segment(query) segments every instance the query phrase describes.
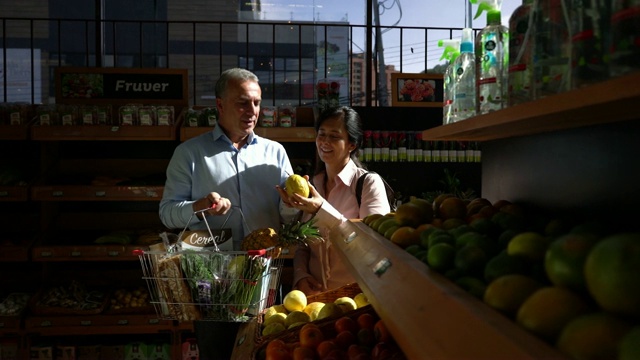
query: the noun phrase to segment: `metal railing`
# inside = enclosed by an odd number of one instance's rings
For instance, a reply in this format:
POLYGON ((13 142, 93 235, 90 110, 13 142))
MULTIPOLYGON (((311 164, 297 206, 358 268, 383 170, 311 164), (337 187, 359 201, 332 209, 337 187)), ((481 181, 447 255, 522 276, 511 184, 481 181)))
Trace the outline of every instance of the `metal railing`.
POLYGON ((337 22, 326 23, 310 22, 261 22, 147 21, 34 18, 0 18, 1 42, 0 102, 55 103, 54 68, 64 66, 87 67, 166 68, 187 68, 189 73, 189 101, 192 106, 213 104, 213 89, 219 73, 226 68, 237 66, 248 68, 258 74, 263 88, 263 101, 267 104, 305 105, 314 103, 314 86, 319 79, 336 76, 347 79, 348 90, 341 94, 341 102, 350 105, 364 105, 367 93, 372 95, 372 105, 377 105, 380 97, 388 96, 388 87, 382 80, 387 74, 381 74, 379 61, 385 61, 389 72, 422 72, 442 62, 440 58, 441 51, 436 44, 439 39, 459 37, 460 28, 399 27, 375 27, 337 22), (384 46, 374 42, 376 30, 383 33, 384 46))

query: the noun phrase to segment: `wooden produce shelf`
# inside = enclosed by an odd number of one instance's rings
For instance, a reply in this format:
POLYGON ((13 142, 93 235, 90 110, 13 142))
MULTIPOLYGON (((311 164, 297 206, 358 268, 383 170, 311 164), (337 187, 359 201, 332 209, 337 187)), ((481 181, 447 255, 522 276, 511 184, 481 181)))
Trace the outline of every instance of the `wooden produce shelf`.
POLYGON ((61 315, 39 316, 30 316, 25 319, 25 332, 32 334, 38 334, 46 336, 57 335, 74 335, 81 334, 85 335, 114 334, 148 334, 173 331, 174 326, 172 321, 159 320, 155 314, 144 314, 138 315, 133 314, 129 315, 61 315))
POLYGON ((145 250, 149 248, 135 245, 118 245, 110 244, 108 245, 91 244, 87 245, 36 245, 31 249, 32 257, 32 261, 37 262, 68 261, 139 261, 138 256, 134 255, 133 251, 139 249, 145 250))
POLYGON ((29 131, 29 127, 28 123, 23 125, 0 125, 0 140, 24 140, 28 139, 29 131))
MULTIPOLYGON (((279 142, 315 142, 315 129, 312 127, 256 127, 254 131, 258 135, 279 142)), ((213 130, 213 127, 182 127, 181 130, 180 140, 184 141, 188 139, 213 130)))
POLYGON ((548 97, 531 102, 521 104, 491 113, 474 117, 458 122, 433 128, 423 131, 423 140, 440 140, 485 141, 547 132, 636 119, 640 117, 640 108, 638 104, 640 100, 640 71, 632 74, 616 78, 586 87, 548 97))
POLYGON ((28 199, 29 190, 27 186, 0 186, 0 202, 7 201, 27 201, 28 199))
POLYGON ((31 199, 38 201, 159 201, 162 197, 164 186, 94 186, 88 185, 84 186, 80 185, 37 185, 32 188, 31 199))
POLYGON ((73 140, 88 141, 86 140, 96 141, 125 140, 129 141, 156 140, 176 140, 179 124, 175 124, 171 126, 123 126, 101 125, 91 125, 45 126, 35 125, 31 127, 31 138, 35 140, 48 141, 73 140))
POLYGON ((470 295, 441 275, 429 270, 425 264, 386 239, 358 220, 352 220, 341 225, 331 232, 331 240, 345 260, 348 267, 379 316, 384 320, 395 340, 408 358, 459 359, 567 359, 561 353, 527 332, 505 317, 470 295))

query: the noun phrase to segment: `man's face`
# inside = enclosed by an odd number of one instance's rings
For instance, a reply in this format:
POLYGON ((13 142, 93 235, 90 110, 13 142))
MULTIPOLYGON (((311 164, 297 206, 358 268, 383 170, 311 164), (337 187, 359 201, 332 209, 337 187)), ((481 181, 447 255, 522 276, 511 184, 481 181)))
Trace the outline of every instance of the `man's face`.
POLYGON ((239 82, 232 79, 228 84, 225 96, 216 100, 219 112, 219 123, 233 142, 237 142, 247 136, 255 127, 257 123, 260 109, 261 99, 261 89, 258 83, 250 81, 239 82))

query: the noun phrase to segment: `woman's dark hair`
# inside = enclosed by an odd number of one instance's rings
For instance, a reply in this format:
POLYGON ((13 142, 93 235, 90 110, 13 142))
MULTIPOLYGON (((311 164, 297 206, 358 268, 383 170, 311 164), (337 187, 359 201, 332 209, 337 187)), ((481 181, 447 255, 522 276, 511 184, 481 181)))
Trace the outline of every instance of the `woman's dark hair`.
MULTIPOLYGON (((360 161, 358 158, 362 144, 363 138, 363 132, 361 119, 358 113, 353 108, 346 106, 342 106, 338 107, 333 107, 321 112, 315 123, 315 131, 318 132, 321 125, 328 119, 339 118, 344 122, 348 137, 349 142, 354 144, 355 146, 354 150, 350 152, 350 157, 357 167, 366 168, 360 161)), ((315 174, 319 174, 325 170, 325 165, 323 161, 321 161, 316 152, 316 159, 315 174)))

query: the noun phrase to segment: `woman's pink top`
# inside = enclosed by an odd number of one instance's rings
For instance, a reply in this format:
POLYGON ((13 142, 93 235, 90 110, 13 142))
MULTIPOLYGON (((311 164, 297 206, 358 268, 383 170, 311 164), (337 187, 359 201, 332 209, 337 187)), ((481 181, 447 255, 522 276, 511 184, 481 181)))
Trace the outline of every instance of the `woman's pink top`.
POLYGON ((327 240, 332 229, 349 219, 361 219, 370 214, 387 214, 390 210, 384 184, 380 176, 367 176, 364 181, 361 199, 361 205, 359 209, 355 193, 358 178, 368 170, 357 167, 351 159, 335 179, 335 186, 329 193, 329 197, 325 195, 324 173, 313 176, 313 183, 317 190, 326 200, 316 215, 317 225, 323 238, 313 242, 306 246, 298 246, 294 259, 294 286, 301 279, 312 275, 323 287, 322 291, 331 290, 356 281, 345 265, 331 242, 327 240))

